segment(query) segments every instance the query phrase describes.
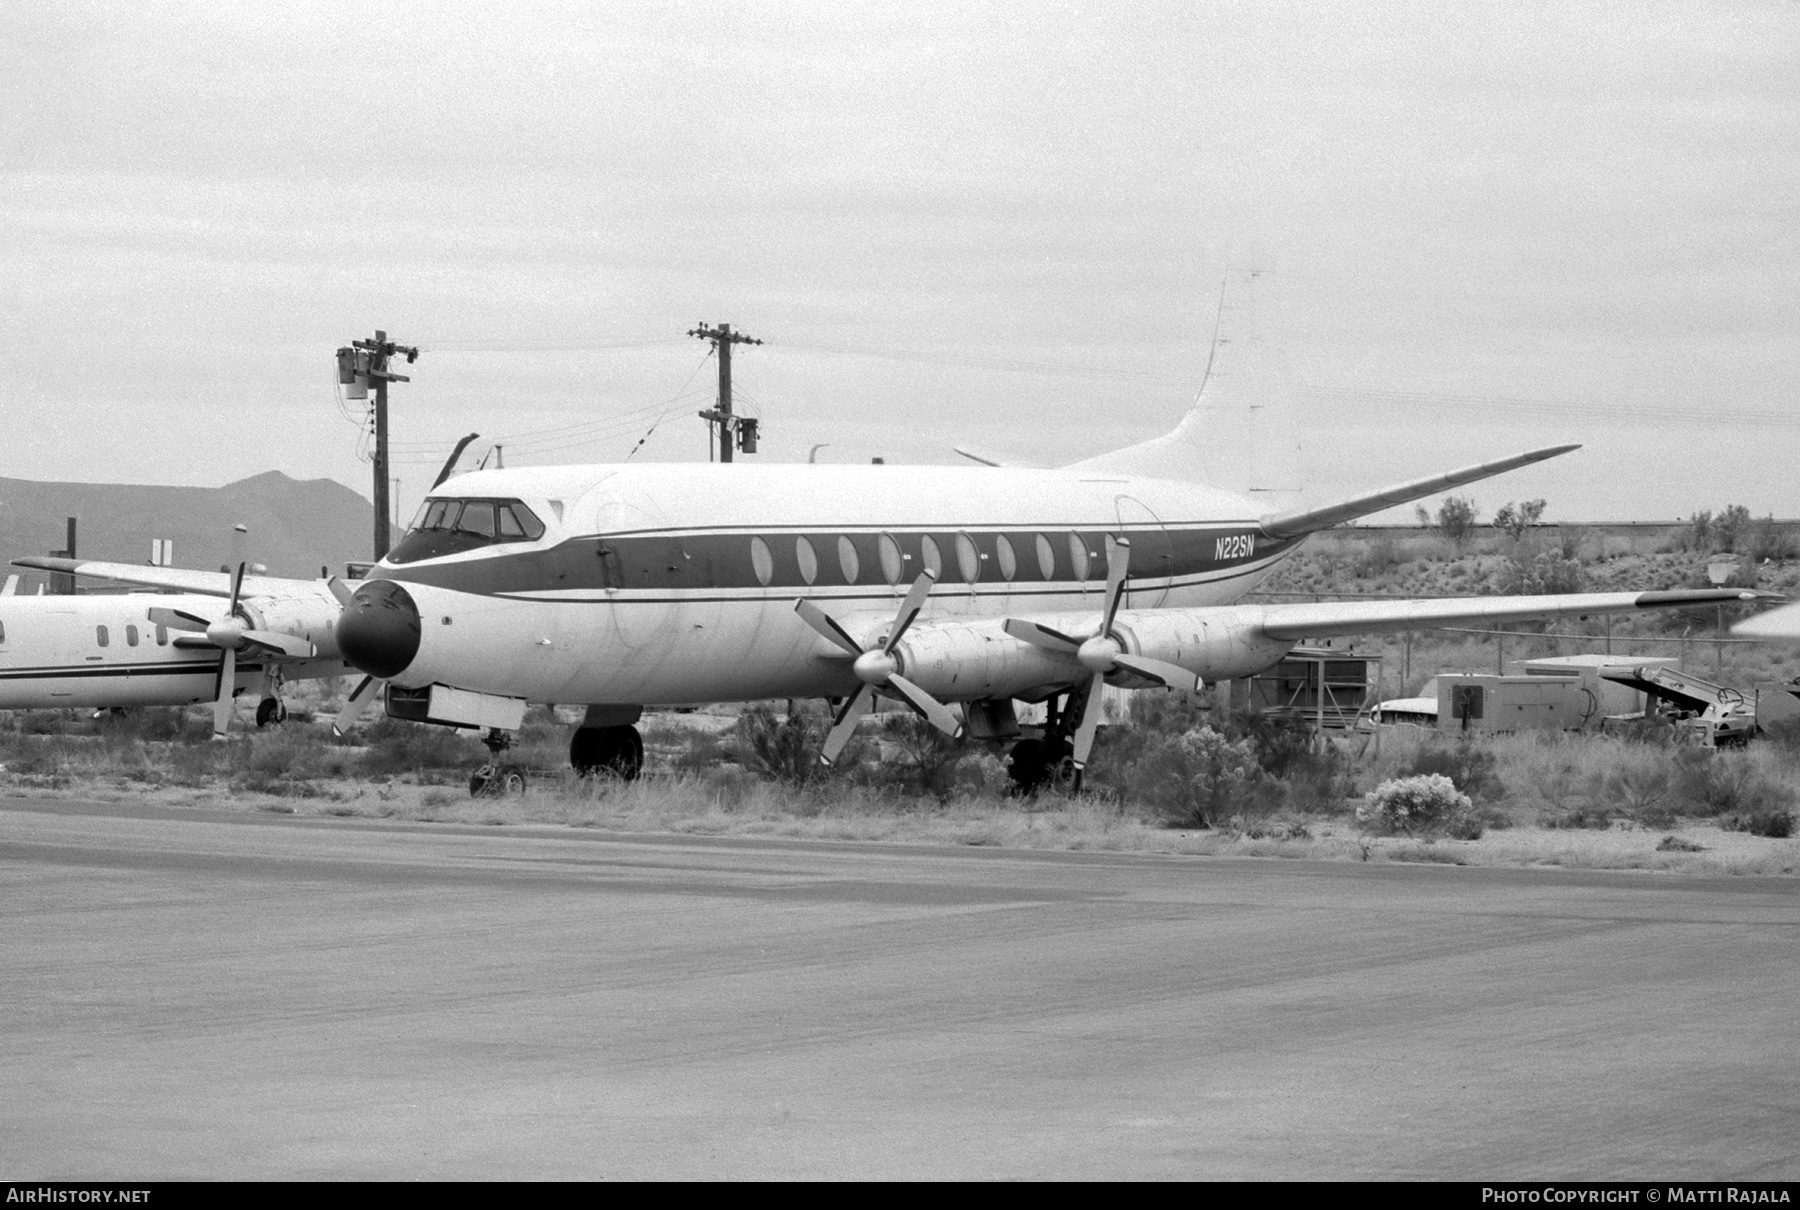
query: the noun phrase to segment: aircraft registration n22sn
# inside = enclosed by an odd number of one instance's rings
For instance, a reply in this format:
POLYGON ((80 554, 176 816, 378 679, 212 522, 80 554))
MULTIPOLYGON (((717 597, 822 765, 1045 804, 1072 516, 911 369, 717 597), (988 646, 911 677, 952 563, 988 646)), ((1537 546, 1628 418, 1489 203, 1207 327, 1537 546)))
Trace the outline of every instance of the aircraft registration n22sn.
POLYGON ((1576 449, 1550 446, 1316 507, 1269 511, 1248 497, 1196 481, 1221 428, 1263 406, 1257 375, 1215 365, 1195 407, 1170 435, 1059 469, 711 464, 535 467, 470 472, 434 488, 408 533, 350 597, 336 631, 341 654, 369 677, 339 720, 346 727, 385 681, 390 715, 485 729, 495 757, 471 786, 519 775, 497 761, 529 702, 587 706, 569 749, 573 765, 636 775, 643 755, 635 724, 643 708, 811 696, 842 701, 822 754, 828 762, 841 753, 875 693, 901 699, 941 729, 999 741, 1018 737, 1013 701, 1049 701, 1047 732, 1012 746, 1011 775, 1033 785, 1067 762, 1078 778, 1095 738, 1100 683, 1184 691, 1267 669, 1302 639, 1742 599, 1741 589, 1280 605, 1241 603, 1310 533, 1576 449))

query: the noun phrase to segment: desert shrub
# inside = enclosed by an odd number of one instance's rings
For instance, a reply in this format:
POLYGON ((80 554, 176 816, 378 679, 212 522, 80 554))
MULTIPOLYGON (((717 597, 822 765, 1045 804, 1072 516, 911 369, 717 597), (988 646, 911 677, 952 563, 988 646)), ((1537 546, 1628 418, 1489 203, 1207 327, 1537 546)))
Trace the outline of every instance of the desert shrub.
POLYGON ((1660 828, 1672 825, 1677 817, 1674 803, 1675 781, 1670 768, 1665 762, 1628 764, 1603 775, 1600 799, 1605 805, 1617 808, 1643 826, 1660 828))
POLYGON ((1391 572, 1403 562, 1398 543, 1392 536, 1383 536, 1364 544, 1356 565, 1356 575, 1361 578, 1374 578, 1391 572))
POLYGON ((726 747, 717 735, 708 731, 667 729, 656 733, 656 739, 673 749, 668 762, 673 772, 703 774, 719 765, 726 756, 726 747))
POLYGON ((1432 743, 1418 750, 1404 773, 1408 776, 1441 775, 1449 779, 1456 789, 1472 799, 1497 800, 1505 796, 1505 788, 1497 773, 1497 757, 1485 748, 1467 740, 1453 743, 1432 743))
POLYGON ((1729 830, 1742 831, 1755 835, 1773 838, 1788 838, 1794 836, 1795 812, 1788 808, 1763 805, 1722 818, 1721 825, 1729 830))
POLYGON ((1367 828, 1409 834, 1424 834, 1446 829, 1454 822, 1473 813, 1470 797, 1458 790, 1449 777, 1434 773, 1387 780, 1368 793, 1356 812, 1357 821, 1367 828))
POLYGON ((994 752, 982 750, 963 754, 952 765, 949 772, 949 784, 952 791, 976 798, 1005 798, 1013 786, 1005 765, 994 752))
POLYGON ((1722 552, 1737 552, 1742 542, 1750 536, 1751 516, 1747 506, 1734 504, 1726 506, 1712 523, 1711 530, 1712 548, 1722 552))
POLYGON ((1472 498, 1452 496, 1446 496, 1434 518, 1420 505, 1416 510, 1421 524, 1433 525, 1459 554, 1467 545, 1474 533, 1478 511, 1472 498))
POLYGON ((1166 821, 1175 826, 1213 828, 1233 815, 1259 809, 1258 792, 1263 778, 1251 740, 1229 740, 1209 727, 1201 727, 1171 739, 1165 737, 1149 745, 1127 777, 1129 795, 1154 807, 1166 821))
POLYGON ((392 776, 403 773, 422 773, 426 771, 454 771, 466 773, 484 761, 486 753, 479 747, 475 732, 382 717, 363 732, 367 749, 355 763, 356 771, 365 776, 392 776))
POLYGON ((823 775, 826 770, 818 756, 826 728, 813 716, 806 712, 778 715, 768 705, 757 705, 743 712, 731 733, 728 751, 745 767, 772 779, 794 786, 804 785, 823 775))
POLYGON ((1778 523, 1771 514, 1751 526, 1745 545, 1752 560, 1759 563, 1769 561, 1780 563, 1796 558, 1796 544, 1787 529, 1778 523))
POLYGON ((1679 795, 1687 804, 1708 815, 1750 817, 1786 809, 1792 804, 1792 794, 1786 787, 1762 774, 1745 754, 1714 752, 1703 749, 1678 750, 1677 758, 1679 795))
POLYGON ((924 718, 909 713, 887 715, 879 734, 897 747, 919 789, 943 799, 950 794, 956 783, 955 768, 969 751, 964 743, 943 733, 924 718))
POLYGON ((1151 735, 1176 736, 1210 724, 1211 712, 1203 703, 1178 693, 1140 692, 1132 695, 1129 704, 1129 725, 1151 735))

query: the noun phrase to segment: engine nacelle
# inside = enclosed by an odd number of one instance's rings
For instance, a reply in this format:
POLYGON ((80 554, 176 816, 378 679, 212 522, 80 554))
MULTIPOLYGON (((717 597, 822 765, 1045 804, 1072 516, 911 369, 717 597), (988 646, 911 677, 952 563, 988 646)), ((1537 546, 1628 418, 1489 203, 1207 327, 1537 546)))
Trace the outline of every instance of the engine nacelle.
POLYGON ((1045 687, 1071 684, 1087 675, 1073 656, 1048 651, 1017 640, 1002 630, 1003 618, 974 621, 943 621, 917 625, 908 631, 897 650, 901 674, 940 701, 962 701, 1030 697, 1045 687))
POLYGON ((1226 607, 1192 609, 1120 611, 1112 629, 1128 653, 1173 663, 1192 671, 1208 682, 1249 676, 1267 669, 1289 653, 1295 644, 1292 640, 1273 639, 1262 633, 1260 610, 1226 607))
POLYGON ((240 610, 249 616, 255 629, 267 630, 304 639, 315 646, 318 658, 338 658, 340 654, 336 640, 335 625, 343 609, 327 590, 308 591, 265 593, 240 601, 240 610))

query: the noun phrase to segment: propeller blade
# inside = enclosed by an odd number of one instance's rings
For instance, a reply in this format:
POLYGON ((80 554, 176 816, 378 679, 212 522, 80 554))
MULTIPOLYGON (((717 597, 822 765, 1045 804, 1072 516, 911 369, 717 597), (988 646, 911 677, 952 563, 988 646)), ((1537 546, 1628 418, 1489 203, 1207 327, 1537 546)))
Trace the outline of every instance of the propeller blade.
POLYGON ((152 607, 147 610, 147 619, 154 624, 173 630, 204 632, 211 623, 211 620, 183 611, 162 607, 152 607))
POLYGON ((246 563, 240 561, 233 576, 228 614, 235 614, 237 610, 241 587, 246 568, 246 563))
POLYGON ((1187 669, 1171 663, 1128 654, 1120 654, 1113 659, 1114 666, 1163 685, 1167 688, 1186 694, 1196 694, 1203 686, 1202 678, 1187 669))
POLYGON ((1073 654, 1081 648, 1081 641, 1039 623, 1018 619, 1007 619, 1002 626, 1005 632, 1015 638, 1032 645, 1048 650, 1073 654))
POLYGON ((956 715, 930 695, 898 673, 889 676, 885 687, 897 693, 919 713, 941 731, 955 738, 961 734, 962 724, 956 715))
POLYGON ((224 648, 221 653, 214 707, 214 738, 222 738, 226 736, 233 709, 233 694, 235 687, 235 651, 231 648, 224 648))
POLYGON ((209 639, 202 635, 195 635, 186 634, 175 636, 172 641, 173 646, 184 649, 209 648, 217 650, 217 646, 209 639))
POLYGON ((374 677, 365 676, 357 686, 333 722, 333 734, 340 737, 348 731, 377 695, 384 682, 377 681, 374 677))
POLYGON ((795 610, 804 621, 824 637, 846 651, 852 657, 863 654, 863 648, 832 618, 808 600, 802 599, 795 602, 795 610))
POLYGON ((326 586, 341 607, 350 605, 355 591, 339 577, 334 575, 326 581, 326 586))
POLYGON ((316 655, 316 647, 308 641, 276 632, 256 630, 248 630, 243 633, 243 640, 290 658, 303 659, 311 658, 316 655))
POLYGON ((1074 766, 1078 773, 1084 768, 1090 754, 1102 713, 1101 700, 1105 674, 1096 673, 1090 680, 1088 691, 1083 703, 1081 716, 1072 741, 1072 756, 1074 766))
POLYGON ((821 762, 828 766, 833 765, 851 739, 862 717, 868 713, 873 704, 873 693, 868 685, 859 685, 856 692, 845 702, 822 746, 821 762))
POLYGON ((1098 633, 1102 636, 1109 635, 1124 593, 1129 565, 1130 545, 1127 539, 1109 534, 1107 538, 1107 569, 1106 606, 1102 625, 1098 633))
POLYGON ((885 653, 892 654, 906 631, 918 616, 937 576, 927 568, 920 575, 913 584, 901 606, 883 649, 885 653))

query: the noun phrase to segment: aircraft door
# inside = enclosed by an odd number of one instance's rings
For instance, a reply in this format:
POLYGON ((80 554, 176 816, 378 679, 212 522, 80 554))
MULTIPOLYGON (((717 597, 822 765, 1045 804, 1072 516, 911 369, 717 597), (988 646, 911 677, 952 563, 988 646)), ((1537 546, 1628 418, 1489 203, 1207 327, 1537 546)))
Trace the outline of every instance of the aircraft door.
POLYGON ((1168 594, 1168 581, 1173 573, 1173 555, 1171 541, 1161 520, 1147 505, 1129 495, 1118 495, 1115 501, 1120 530, 1131 542, 1130 572, 1124 608, 1156 608, 1163 604, 1168 594))

